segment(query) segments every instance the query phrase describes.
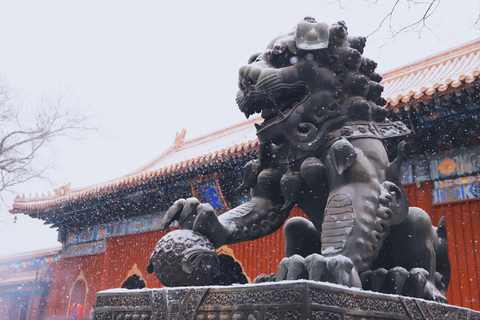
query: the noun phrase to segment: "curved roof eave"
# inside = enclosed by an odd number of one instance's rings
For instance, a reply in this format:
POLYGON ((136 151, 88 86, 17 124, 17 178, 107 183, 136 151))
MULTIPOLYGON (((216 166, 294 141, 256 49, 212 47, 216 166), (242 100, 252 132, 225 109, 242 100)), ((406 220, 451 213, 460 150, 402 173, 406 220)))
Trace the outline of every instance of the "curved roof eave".
MULTIPOLYGON (((92 186, 75 189, 71 189, 67 186, 57 189, 57 193, 53 195, 31 198, 17 197, 14 202, 12 213, 19 213, 32 212, 87 197, 103 193, 108 193, 121 187, 132 185, 156 177, 177 172, 208 162, 212 162, 217 159, 231 157, 235 154, 249 152, 255 149, 258 145, 254 124, 262 121, 261 117, 256 117, 238 124, 189 141, 184 141, 185 132, 178 133, 175 143, 158 157, 135 171, 113 180, 92 186)), ((394 109, 401 102, 405 102, 415 99, 427 98, 437 92, 444 92, 478 80, 480 76, 480 39, 452 49, 445 51, 383 74, 384 97, 386 97, 388 109, 394 109)))

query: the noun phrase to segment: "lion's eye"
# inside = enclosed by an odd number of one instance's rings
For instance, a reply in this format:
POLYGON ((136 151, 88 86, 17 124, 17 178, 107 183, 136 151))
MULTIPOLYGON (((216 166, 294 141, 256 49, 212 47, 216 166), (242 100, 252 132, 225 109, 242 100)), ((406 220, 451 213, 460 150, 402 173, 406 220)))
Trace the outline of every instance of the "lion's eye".
POLYGON ((252 62, 257 62, 261 60, 261 53, 258 53, 254 54, 249 58, 248 63, 249 64, 254 63, 252 62))
POLYGON ((286 51, 279 54, 271 54, 270 64, 275 67, 279 68, 283 67, 290 66, 298 62, 298 57, 291 54, 287 51, 286 51))

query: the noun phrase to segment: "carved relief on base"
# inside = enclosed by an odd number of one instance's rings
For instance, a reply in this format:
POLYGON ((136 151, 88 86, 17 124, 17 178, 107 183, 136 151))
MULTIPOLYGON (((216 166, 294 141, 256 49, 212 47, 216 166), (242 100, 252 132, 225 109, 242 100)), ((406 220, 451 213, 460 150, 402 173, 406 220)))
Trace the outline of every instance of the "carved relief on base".
POLYGON ((302 280, 255 285, 247 285, 202 287, 104 291, 97 294, 94 320, 239 320, 302 319, 330 319, 334 320, 387 319, 480 319, 480 312, 416 298, 412 298, 357 290, 346 287, 320 282, 302 280))

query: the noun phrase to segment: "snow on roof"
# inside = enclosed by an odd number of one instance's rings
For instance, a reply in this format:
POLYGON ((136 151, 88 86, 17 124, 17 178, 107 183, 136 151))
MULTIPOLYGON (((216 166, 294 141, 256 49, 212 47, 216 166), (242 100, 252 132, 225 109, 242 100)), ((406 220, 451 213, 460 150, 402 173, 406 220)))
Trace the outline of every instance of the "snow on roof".
POLYGON ((49 248, 43 248, 39 250, 34 248, 30 251, 17 254, 6 255, 0 257, 0 264, 2 264, 15 261, 28 260, 36 258, 40 258, 55 255, 59 253, 62 248, 60 244, 59 244, 49 248))
MULTIPOLYGON (((241 123, 189 141, 184 141, 185 131, 178 133, 173 145, 161 155, 144 166, 135 171, 114 180, 88 187, 73 189, 67 186, 57 189, 55 195, 35 198, 16 197, 13 207, 13 212, 24 212, 74 200, 103 191, 114 190, 119 187, 132 184, 157 176, 179 171, 187 167, 201 162, 212 161, 219 158, 230 157, 237 153, 254 150, 258 143, 254 123, 260 123, 263 118, 257 117, 241 123)), ((413 98, 417 99, 431 95, 436 92, 442 92, 449 88, 454 88, 466 83, 471 83, 480 77, 480 73, 480 39, 423 59, 413 63, 385 73, 382 82, 384 89, 383 97, 388 101, 387 108, 393 108, 401 101, 406 102, 413 98)))
POLYGON ((442 92, 451 87, 455 88, 459 86, 463 83, 470 83, 479 77, 480 71, 480 40, 476 40, 446 51, 445 51, 410 64, 385 73, 382 82, 384 89, 383 96, 387 101, 390 107, 396 106, 401 101, 406 102, 412 98, 419 99, 425 95, 429 96, 438 91, 442 92))
POLYGON ((12 213, 15 213, 34 210, 71 201, 103 191, 114 190, 120 187, 133 184, 148 179, 170 173, 179 171, 189 166, 194 165, 200 162, 211 162, 221 158, 227 158, 239 153, 249 152, 255 149, 258 143, 256 135, 255 123, 260 123, 264 120, 260 117, 254 117, 254 118, 238 124, 189 141, 184 141, 185 130, 177 134, 174 144, 161 155, 146 165, 126 175, 110 181, 92 186, 80 188, 71 188, 67 185, 55 190, 55 194, 51 195, 32 198, 20 197, 18 195, 14 202, 12 213))
POLYGON ((157 158, 148 164, 130 174, 136 174, 147 171, 156 170, 178 164, 185 161, 199 159, 209 157, 218 157, 222 155, 227 154, 230 149, 252 144, 256 144, 256 131, 254 123, 262 123, 262 118, 256 117, 241 123, 186 142, 177 139, 173 146, 157 158))

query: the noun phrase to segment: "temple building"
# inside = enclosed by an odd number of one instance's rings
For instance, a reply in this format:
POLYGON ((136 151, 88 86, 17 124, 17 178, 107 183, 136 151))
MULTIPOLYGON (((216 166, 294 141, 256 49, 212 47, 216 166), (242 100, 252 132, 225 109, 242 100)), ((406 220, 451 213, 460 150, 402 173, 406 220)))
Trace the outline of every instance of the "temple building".
POLYGON ((52 283, 52 269, 59 260, 59 252, 61 248, 55 248, 47 250, 43 250, 28 254, 14 255, 0 258, 0 314, 7 319, 48 319, 45 313, 47 309, 45 307, 48 302, 50 287, 52 283))
MULTIPOLYGON (((131 173, 117 179, 94 186, 79 188, 61 187, 51 196, 35 198, 16 197, 12 212, 44 220, 59 230, 58 238, 63 247, 57 252, 40 252, 35 255, 0 260, 0 310, 13 315, 15 320, 66 319, 71 317, 70 309, 73 304, 84 305, 83 318, 88 318, 95 302, 96 292, 113 288, 162 287, 154 275, 145 273, 149 258, 157 241, 165 234, 159 227, 163 215, 172 203, 179 198, 196 196, 201 202, 208 202, 220 214, 246 201, 249 194, 236 193, 234 189, 241 184, 243 166, 251 159, 257 157, 258 143, 254 124, 263 121, 258 116, 234 126, 191 140, 185 140, 186 130, 178 133, 172 146, 151 162, 131 173), (31 315, 27 318, 23 310, 31 315)), ((407 156, 403 164, 403 183, 410 200, 410 206, 418 206, 428 211, 435 226, 443 215, 446 219, 449 255, 452 271, 447 297, 451 304, 480 310, 480 129, 477 122, 480 115, 480 39, 432 56, 383 74, 384 96, 390 119, 403 121, 413 133, 407 137, 407 156)), ((279 262, 284 256, 284 240, 281 229, 271 235, 254 241, 221 247, 217 250, 220 257, 231 260, 231 268, 240 275, 238 282, 250 282, 261 273, 269 274, 275 272, 279 262)), ((297 208, 293 208, 292 216, 304 214, 297 208)))

